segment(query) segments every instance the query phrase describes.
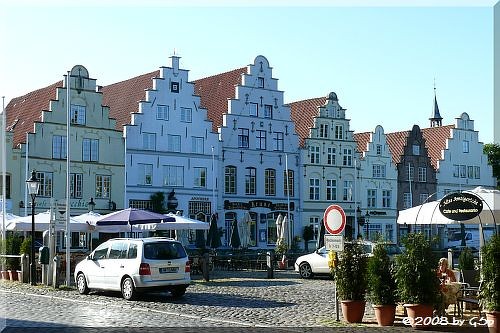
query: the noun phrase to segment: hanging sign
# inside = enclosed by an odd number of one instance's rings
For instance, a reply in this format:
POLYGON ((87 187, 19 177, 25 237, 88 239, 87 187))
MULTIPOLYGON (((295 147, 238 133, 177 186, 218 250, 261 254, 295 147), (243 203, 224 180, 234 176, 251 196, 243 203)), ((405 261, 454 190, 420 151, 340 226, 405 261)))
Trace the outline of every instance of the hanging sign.
POLYGON ((483 208, 483 204, 481 198, 480 198, 474 194, 466 192, 460 193, 453 193, 449 194, 442 198, 439 204, 439 209, 442 215, 452 220, 458 221, 462 221, 471 219, 479 215, 483 208))

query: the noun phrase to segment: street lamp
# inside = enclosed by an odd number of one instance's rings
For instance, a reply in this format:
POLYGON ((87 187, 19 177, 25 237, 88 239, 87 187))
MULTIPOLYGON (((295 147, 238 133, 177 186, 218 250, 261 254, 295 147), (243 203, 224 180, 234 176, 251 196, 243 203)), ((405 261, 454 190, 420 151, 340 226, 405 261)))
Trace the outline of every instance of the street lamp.
POLYGON ((359 206, 358 206, 356 210, 356 214, 358 225, 358 233, 357 237, 358 239, 362 237, 361 235, 362 225, 363 227, 365 220, 364 222, 364 217, 361 216, 361 210, 359 206))
POLYGON ((366 234, 367 241, 368 240, 370 240, 369 233, 369 221, 370 215, 368 211, 367 211, 365 215, 366 234))
POLYGON ((30 179, 26 180, 27 188, 29 193, 31 197, 32 217, 31 234, 31 244, 30 267, 30 281, 31 285, 36 285, 36 277, 35 254, 35 199, 39 189, 40 183, 36 176, 36 172, 37 171, 33 170, 30 179))
POLYGON ((88 203, 89 212, 93 212, 95 208, 96 204, 93 200, 92 196, 90 200, 88 203))

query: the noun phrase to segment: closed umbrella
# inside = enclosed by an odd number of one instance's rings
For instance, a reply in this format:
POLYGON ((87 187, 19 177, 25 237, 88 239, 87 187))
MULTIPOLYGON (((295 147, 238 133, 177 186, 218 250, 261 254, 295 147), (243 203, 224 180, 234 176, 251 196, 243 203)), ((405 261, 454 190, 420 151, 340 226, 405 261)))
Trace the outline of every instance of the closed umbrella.
POLYGON ((281 243, 287 246, 288 248, 288 221, 286 215, 283 219, 281 229, 281 236, 280 234, 281 243))
POLYGON ((249 246, 250 242, 250 224, 252 220, 249 213, 245 213, 242 219, 239 224, 239 230, 241 241, 241 245, 243 248, 247 248, 249 246))
POLYGON ((218 218, 216 213, 215 213, 211 215, 210 226, 207 237, 207 246, 214 249, 219 247, 222 245, 218 228, 217 221, 218 218))
POLYGON ((325 242, 324 240, 326 229, 322 219, 321 221, 319 233, 317 240, 317 249, 319 249, 324 246, 325 246, 325 242))
POLYGON ((280 214, 279 214, 275 223, 276 223, 276 228, 277 236, 276 234, 277 240, 277 242, 276 242, 278 246, 281 245, 281 237, 282 231, 283 216, 280 214))
POLYGON ((234 249, 238 248, 241 246, 241 242, 240 238, 237 224, 236 220, 233 220, 232 225, 230 241, 230 243, 229 245, 234 249))

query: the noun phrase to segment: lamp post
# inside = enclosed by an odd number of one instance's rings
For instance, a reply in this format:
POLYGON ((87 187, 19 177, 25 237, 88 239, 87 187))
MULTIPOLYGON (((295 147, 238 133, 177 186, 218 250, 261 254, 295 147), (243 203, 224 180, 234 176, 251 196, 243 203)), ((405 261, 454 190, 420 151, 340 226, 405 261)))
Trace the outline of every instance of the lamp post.
POLYGON ((94 203, 92 196, 91 198, 87 205, 88 205, 89 212, 93 212, 95 208, 96 205, 95 202, 94 203))
POLYGON ((37 171, 33 170, 30 179, 26 180, 27 188, 29 193, 31 197, 32 217, 31 234, 31 244, 30 267, 30 281, 31 285, 36 285, 36 277, 35 254, 35 200, 40 184, 40 183, 36 176, 36 172, 37 171))
POLYGON ((361 216, 361 210, 359 206, 358 206, 356 210, 356 214, 358 225, 358 233, 357 237, 358 239, 362 237, 361 233, 363 225, 364 225, 364 217, 361 216))
POLYGON ((366 232, 366 236, 367 240, 370 240, 369 233, 369 221, 370 215, 368 211, 367 211, 365 215, 365 216, 364 220, 365 218, 366 232))

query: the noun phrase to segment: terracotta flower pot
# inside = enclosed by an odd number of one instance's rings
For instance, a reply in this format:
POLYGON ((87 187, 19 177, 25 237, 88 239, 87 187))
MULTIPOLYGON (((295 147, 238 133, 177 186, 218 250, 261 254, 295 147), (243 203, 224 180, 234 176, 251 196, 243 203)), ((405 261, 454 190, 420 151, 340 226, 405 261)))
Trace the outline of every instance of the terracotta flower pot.
POLYGON ((396 306, 397 305, 373 305, 375 315, 377 322, 379 326, 393 326, 395 318, 396 306))
POLYGON ((361 323, 364 315, 366 301, 354 300, 341 300, 341 306, 344 319, 349 323, 361 323))
POLYGON ((23 282, 23 272, 19 270, 17 271, 18 279, 20 282, 23 282))
POLYGON ((499 319, 500 313, 500 312, 496 311, 492 311, 494 312, 488 312, 486 313, 486 317, 488 321, 488 328, 490 333, 500 333, 499 319))
POLYGON ((10 280, 13 281, 17 281, 18 279, 17 271, 15 270, 8 270, 10 280))
POLYGON ((9 275, 8 271, 4 270, 6 271, 1 271, 1 278, 5 280, 9 280, 10 278, 9 279, 9 275))
POLYGON ((403 304, 406 309, 409 320, 410 318, 410 323, 413 328, 420 329, 424 329, 431 326, 433 315, 433 305, 425 304, 403 304))

